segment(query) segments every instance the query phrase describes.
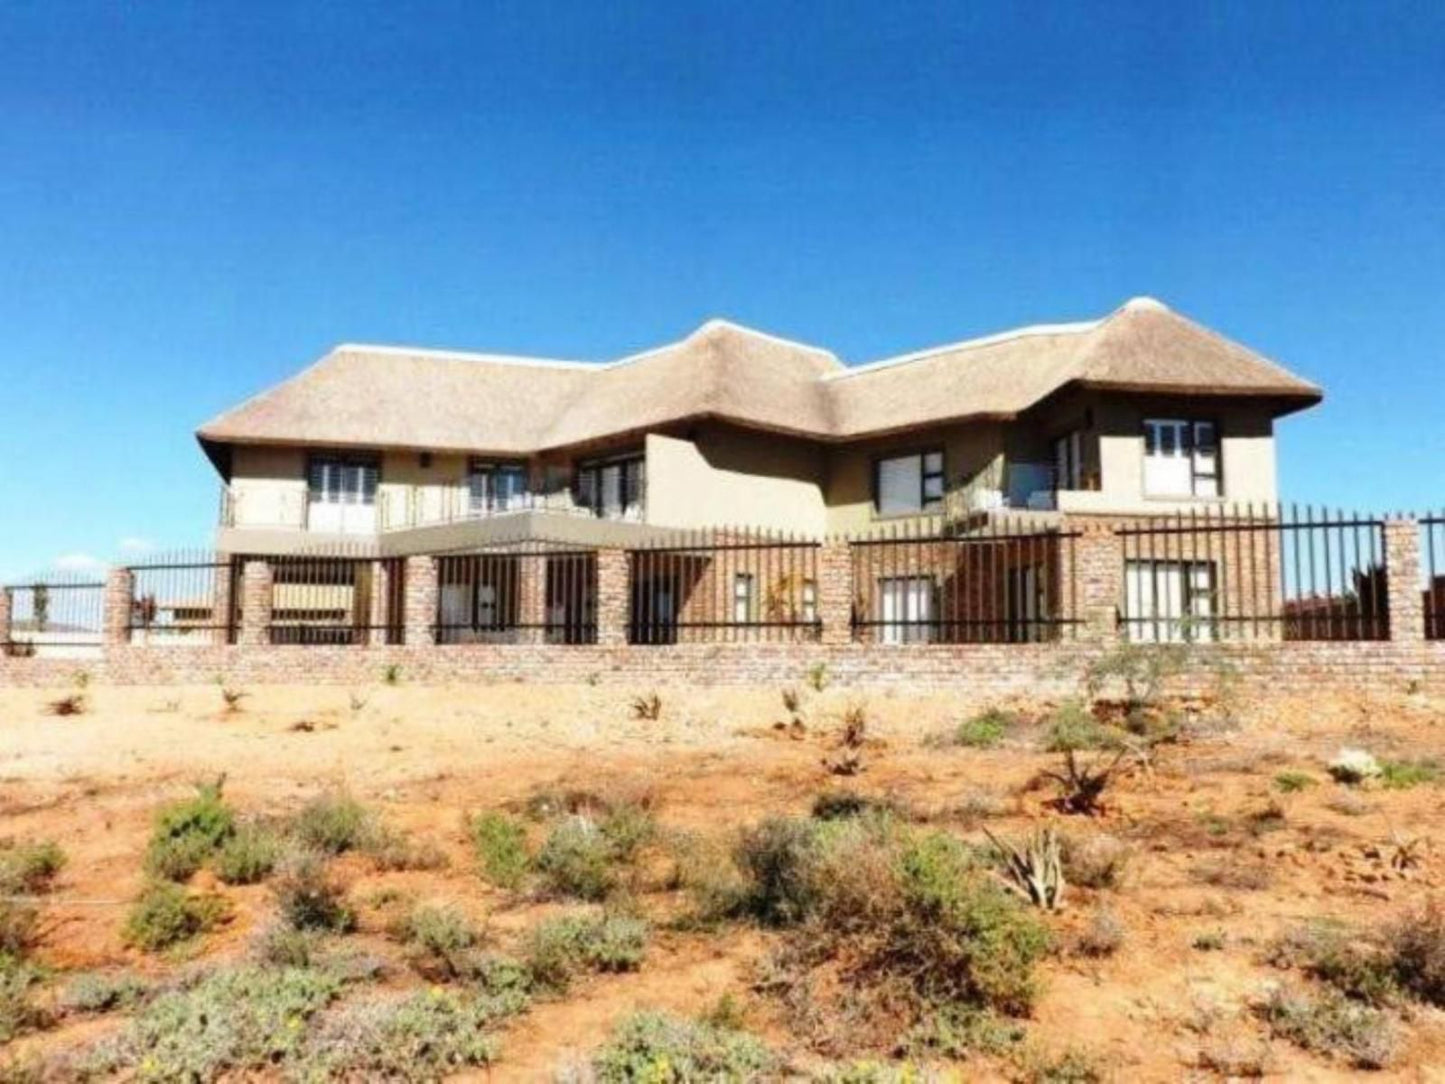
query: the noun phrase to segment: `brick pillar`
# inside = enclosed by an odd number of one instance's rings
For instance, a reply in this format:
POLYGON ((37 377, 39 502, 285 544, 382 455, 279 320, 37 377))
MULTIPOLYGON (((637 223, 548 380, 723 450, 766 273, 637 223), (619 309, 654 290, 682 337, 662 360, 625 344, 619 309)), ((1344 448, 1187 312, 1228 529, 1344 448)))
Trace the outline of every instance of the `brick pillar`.
POLYGON ((1396 642, 1421 643, 1425 640, 1424 600, 1421 587, 1420 538, 1419 524, 1412 516, 1387 520, 1384 530, 1390 639, 1396 642))
POLYGON ((211 621, 214 627, 212 637, 214 644, 225 645, 231 642, 233 633, 238 635, 239 629, 232 629, 230 625, 233 602, 233 575, 230 555, 217 553, 212 594, 212 616, 211 621))
POLYGON ((851 547, 845 539, 828 539, 819 549, 817 600, 818 617, 821 624, 821 643, 831 645, 841 645, 851 642, 853 632, 852 627, 853 593, 851 547))
POLYGON ((547 559, 545 554, 527 553, 519 557, 518 588, 518 630, 517 643, 541 644, 544 639, 544 625, 546 618, 546 577, 547 559))
POLYGON ((12 598, 10 591, 0 586, 0 654, 4 654, 4 648, 10 641, 12 598))
POLYGON ((273 573, 269 562, 262 560, 248 560, 244 565, 241 585, 242 599, 242 613, 237 642, 244 646, 261 646, 269 644, 273 602, 274 584, 273 573))
POLYGON ((103 601, 103 643, 106 647, 127 645, 130 640, 130 625, 133 602, 133 574, 126 568, 112 568, 106 578, 103 601))
POLYGON ((597 643, 604 645, 627 644, 630 616, 630 590, 628 557, 625 549, 605 548, 596 552, 597 604, 597 643))
POLYGON ((1078 535, 1072 539, 1073 549, 1072 560, 1066 546, 1062 554, 1062 584, 1061 597, 1065 608, 1072 604, 1076 611, 1071 615, 1081 623, 1076 626, 1077 638, 1105 644, 1116 643, 1120 638, 1118 617, 1123 595, 1123 551, 1120 538, 1110 525, 1087 521, 1081 526, 1066 524, 1065 530, 1077 529, 1078 535))
POLYGON ((406 582, 404 614, 405 612, 405 643, 409 646, 426 646, 436 644, 436 632, 435 628, 438 600, 438 576, 436 559, 428 555, 418 555, 406 558, 405 570, 406 582))
POLYGON ((383 646, 387 643, 388 627, 391 617, 389 605, 390 596, 389 567, 387 561, 372 561, 370 565, 371 579, 368 622, 369 628, 368 643, 373 646, 383 646))

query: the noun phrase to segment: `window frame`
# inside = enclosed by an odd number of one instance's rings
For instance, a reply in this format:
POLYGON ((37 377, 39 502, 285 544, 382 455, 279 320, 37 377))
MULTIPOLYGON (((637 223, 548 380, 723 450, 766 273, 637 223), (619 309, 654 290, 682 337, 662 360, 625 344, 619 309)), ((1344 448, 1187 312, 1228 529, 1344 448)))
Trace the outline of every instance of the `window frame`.
POLYGON ((595 518, 609 518, 604 513, 602 473, 607 467, 619 467, 620 511, 619 519, 626 519, 628 511, 634 502, 628 500, 629 488, 635 493, 635 505, 640 514, 645 508, 646 480, 646 450, 640 449, 607 456, 575 461, 573 473, 573 501, 580 507, 586 508, 595 518), (583 477, 590 474, 592 482, 584 500, 583 477), (629 475, 633 479, 629 486, 629 475))
POLYGON ((732 601, 733 623, 739 625, 754 624, 757 620, 757 578, 754 573, 742 571, 734 574, 732 601))
POLYGON ((947 461, 946 451, 943 445, 928 445, 872 456, 872 509, 875 518, 889 518, 930 514, 942 509, 946 493, 947 461), (885 463, 912 458, 918 458, 918 508, 884 512, 881 505, 882 489, 882 471, 885 463), (938 496, 930 498, 927 494, 930 479, 938 479, 938 496), (927 465, 928 459, 937 455, 938 465, 937 470, 929 470, 927 465))
POLYGON ((530 467, 525 460, 497 459, 473 456, 468 459, 464 484, 467 496, 467 508, 470 513, 508 510, 506 502, 497 496, 495 484, 496 477, 501 474, 520 474, 522 481, 521 495, 524 506, 533 494, 530 467), (485 493, 479 495, 473 485, 476 478, 485 479, 485 493))
POLYGON ((381 480, 382 457, 378 453, 352 452, 319 449, 306 452, 305 479, 308 504, 327 504, 372 507, 376 506, 381 480), (327 466, 335 469, 344 480, 348 471, 359 471, 357 486, 343 484, 333 487, 326 484, 327 466), (322 483, 319 487, 315 484, 318 467, 321 471, 322 483))
POLYGON ((1223 446, 1222 427, 1217 418, 1204 416, 1174 417, 1144 417, 1142 423, 1144 468, 1142 474, 1144 496, 1156 499, 1222 499, 1224 495, 1223 446), (1188 458, 1189 489, 1187 493, 1150 493, 1148 481, 1148 461, 1152 458, 1188 458), (1201 471, 1199 432, 1205 428, 1210 431, 1212 440, 1211 472, 1201 471), (1172 450, 1170 455, 1163 455, 1165 426, 1172 435, 1169 442, 1172 450), (1200 492, 1206 482, 1213 482, 1214 493, 1200 492))

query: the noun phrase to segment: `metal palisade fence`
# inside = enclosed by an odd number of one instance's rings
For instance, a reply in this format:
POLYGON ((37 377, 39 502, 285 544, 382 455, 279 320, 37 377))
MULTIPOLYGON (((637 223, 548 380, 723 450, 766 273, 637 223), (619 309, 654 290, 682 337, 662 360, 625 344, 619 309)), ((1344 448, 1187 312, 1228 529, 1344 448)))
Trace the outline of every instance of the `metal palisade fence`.
POLYGON ((819 639, 819 540, 759 529, 681 531, 629 551, 629 643, 640 644, 813 641, 819 639))
POLYGON ((1136 642, 1248 640, 1327 641, 1388 639, 1389 625, 1384 518, 1299 506, 1245 504, 1151 518, 1118 527, 1123 550, 1124 580, 1120 614, 1126 638, 1136 642))
POLYGON ((1075 534, 1027 514, 981 519, 972 525, 947 525, 943 520, 894 526, 850 541, 853 638, 858 641, 891 644, 926 643, 1026 643, 1051 641, 1072 636, 1078 621, 1078 589, 1075 534))
POLYGON ((546 642, 552 644, 583 644, 596 642, 597 573, 595 552, 588 548, 532 541, 518 541, 437 554, 437 601, 434 626, 437 644, 546 642))
POLYGON ((99 653, 103 641, 105 584, 103 578, 88 572, 63 572, 27 577, 24 581, 4 588, 9 604, 9 635, 3 649, 9 656, 47 655, 57 657, 84 657, 99 653))
POLYGON ((1420 521, 1421 539, 1421 563, 1425 581, 1423 593, 1426 637, 1432 640, 1445 640, 1445 512, 1424 516, 1420 521))
POLYGON ((147 646, 190 646, 235 643, 241 619, 241 582, 242 562, 237 558, 200 550, 148 555, 144 561, 126 567, 131 577, 131 603, 128 620, 130 643, 147 646))

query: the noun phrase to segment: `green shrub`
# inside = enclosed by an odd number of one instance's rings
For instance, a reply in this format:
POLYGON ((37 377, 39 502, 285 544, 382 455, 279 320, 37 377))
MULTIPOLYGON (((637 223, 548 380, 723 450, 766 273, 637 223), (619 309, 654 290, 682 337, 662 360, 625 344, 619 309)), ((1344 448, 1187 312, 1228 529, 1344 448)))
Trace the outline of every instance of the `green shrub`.
POLYGON ((531 862, 527 851, 525 827, 514 818, 500 811, 489 811, 472 818, 469 828, 474 850, 483 876, 492 884, 505 889, 519 888, 531 862))
POLYGON ((328 791, 314 797, 297 813, 292 825, 292 833, 299 842, 308 849, 331 855, 364 848, 372 838, 375 831, 375 818, 367 807, 342 791, 328 791))
POLYGON ((498 1022, 519 1010, 526 1000, 507 997, 465 997, 437 988, 422 992, 395 994, 344 1006, 320 1018, 314 1038, 296 1060, 295 1077, 308 1080, 373 1080, 429 1082, 449 1077, 467 1068, 488 1065, 495 1059, 497 1046, 489 1031, 498 1022))
POLYGON ((815 798, 810 811, 813 818, 828 821, 868 816, 884 817, 902 814, 897 802, 889 798, 877 798, 860 794, 849 789, 836 789, 819 793, 815 798))
POLYGON ((224 883, 232 885, 254 884, 263 880, 272 873, 282 853, 282 840, 273 830, 261 825, 250 824, 242 826, 218 848, 213 859, 213 867, 217 877, 224 883))
POLYGON ((993 708, 960 723, 938 743, 965 747, 987 749, 996 747, 1017 724, 1017 717, 1012 713, 993 708))
POLYGON ((421 904, 391 926, 393 935, 411 950, 413 957, 424 970, 439 971, 449 977, 456 977, 468 972, 471 951, 480 939, 464 914, 453 908, 421 904))
POLYGON ((760 1040, 746 1033, 648 1011, 628 1017, 616 1029, 609 1043, 594 1055, 592 1066, 597 1084, 632 1084, 643 1081, 667 1084, 695 1081, 734 1082, 762 1079, 776 1068, 776 1058, 760 1040))
POLYGON ((655 819, 651 811, 640 804, 631 802, 622 802, 612 805, 598 823, 599 830, 611 846, 614 859, 623 862, 631 862, 640 850, 656 837, 657 829, 655 819))
POLYGON ((529 940, 525 960, 534 988, 563 992, 581 971, 617 972, 632 971, 640 967, 645 955, 648 933, 647 925, 643 920, 615 915, 566 915, 545 921, 534 929, 529 940))
POLYGON ((299 929, 280 923, 267 926, 258 936, 255 942, 254 955, 262 963, 278 967, 300 968, 313 967, 319 962, 323 943, 322 933, 313 929, 299 929))
POLYGON ((1317 996, 1281 990, 1273 992, 1259 1011, 1273 1034, 1313 1053, 1344 1060, 1354 1068, 1377 1069, 1386 1067, 1395 1059, 1399 1044, 1398 1032, 1392 1020, 1380 1010, 1350 999, 1337 990, 1326 989, 1317 996))
POLYGON ((190 983, 155 996, 132 1019, 121 1033, 96 1045, 80 1060, 84 1075, 118 1075, 150 1081, 208 1081, 226 1077, 256 1077, 299 1055, 307 1038, 305 1023, 340 994, 341 980, 320 970, 274 969, 248 966, 213 972, 190 983))
POLYGON ((14 958, 0 957, 0 1044, 7 1043, 21 1035, 47 1026, 50 1022, 50 1014, 31 997, 32 989, 40 984, 42 976, 39 970, 14 958))
POLYGON ((20 902, 0 899, 0 967, 8 960, 22 960, 33 946, 37 935, 38 913, 33 906, 20 902))
POLYGON ((147 993, 148 985, 141 977, 129 972, 88 972, 73 977, 66 987, 61 1000, 68 1011, 97 1014, 129 1007, 139 1002, 147 993))
POLYGON ((1282 793, 1295 793, 1316 785, 1318 781, 1312 776, 1302 771, 1294 770, 1286 770, 1275 775, 1274 780, 1275 785, 1282 793))
POLYGON ((1445 1007, 1445 906, 1435 902, 1400 919, 1386 933, 1386 951, 1397 984, 1413 996, 1437 1007, 1445 1007))
POLYGON ((674 834, 668 843, 674 864, 673 882, 691 896, 694 910, 690 920, 695 922, 711 923, 738 915, 749 895, 749 883, 735 861, 734 848, 728 838, 720 834, 707 834, 685 832, 674 834))
POLYGON ((449 863, 446 855, 436 845, 426 841, 418 841, 405 832, 379 825, 364 844, 365 852, 378 870, 389 871, 414 870, 433 870, 445 868, 449 863))
POLYGON ((22 843, 7 841, 0 844, 0 895, 21 895, 36 894, 46 891, 66 861, 64 853, 56 842, 22 843))
POLYGON ((1023 1079, 1030 1084, 1100 1084, 1108 1078, 1100 1058, 1096 1055, 1087 1051, 1071 1048, 1051 1056, 1037 1056, 1026 1063, 1023 1079))
POLYGON ((198 784, 195 797, 168 804, 158 813, 145 859, 146 870, 153 876, 173 881, 184 881, 196 872, 214 852, 235 834, 234 815, 222 798, 223 777, 213 784, 198 784))
POLYGON ((328 869, 325 856, 316 852, 302 851, 290 855, 281 865, 271 886, 283 921, 295 930, 323 930, 342 933, 350 931, 355 925, 355 914, 344 903, 344 888, 333 877, 328 869))
POLYGON ((1094 750, 1114 750, 1123 746, 1123 736, 1115 729, 1101 724, 1081 702, 1069 701, 1058 708, 1049 718, 1044 743, 1045 751, 1060 752, 1094 750))
POLYGON ((813 871, 819 852, 819 830, 813 822, 791 818, 771 817, 742 832, 734 851, 734 860, 745 879, 745 896, 740 905, 757 920, 770 925, 786 925, 806 919, 816 902, 817 888, 813 871))
POLYGON ((1347 997, 1380 1006, 1392 999, 1397 989, 1392 966, 1387 956, 1343 924, 1321 920, 1292 928, 1276 939, 1268 949, 1267 958, 1276 966, 1297 968, 1332 986, 1347 997))
POLYGON ((222 897, 194 894, 171 882, 155 882, 147 888, 132 907, 123 929, 123 938, 126 943, 145 951, 156 952, 184 942, 216 926, 228 916, 229 908, 222 897))
POLYGON ((1386 761, 1381 764, 1382 773, 1380 778, 1383 786, 1389 789, 1409 789, 1419 785, 1439 783, 1442 778, 1442 768, 1438 761, 1432 758, 1415 760, 1386 761))
POLYGON ((547 892, 552 895, 592 901, 601 900, 611 893, 617 883, 614 846, 593 821, 581 816, 572 816, 559 823, 548 835, 535 860, 535 867, 547 892))

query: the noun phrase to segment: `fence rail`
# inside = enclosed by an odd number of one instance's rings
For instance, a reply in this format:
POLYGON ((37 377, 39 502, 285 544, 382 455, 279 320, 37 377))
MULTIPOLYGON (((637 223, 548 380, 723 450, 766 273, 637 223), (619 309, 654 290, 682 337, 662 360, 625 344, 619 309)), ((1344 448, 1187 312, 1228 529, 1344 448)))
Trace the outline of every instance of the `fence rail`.
POLYGON ((818 591, 819 541, 759 530, 700 531, 629 550, 629 642, 636 644, 667 644, 681 642, 793 642, 819 639, 818 591))
POLYGON ((105 583, 85 574, 55 574, 3 588, 8 597, 10 618, 8 640, 3 646, 4 653, 13 656, 39 655, 84 657, 100 650, 103 640, 105 583))
POLYGON ((1426 638, 1432 640, 1445 640, 1445 514, 1424 516, 1420 522, 1421 565, 1425 580, 1424 589, 1424 617, 1426 638))
POLYGON ((1299 641, 1388 639, 1389 625, 1383 519, 1315 508, 1246 505, 1149 519, 1143 524, 1119 528, 1124 564, 1124 588, 1119 617, 1127 638, 1137 642, 1156 642, 1277 639, 1299 641))
POLYGON ((127 566, 132 579, 132 600, 127 624, 131 643, 156 646, 192 646, 235 642, 241 619, 241 562, 229 557, 208 552, 182 552, 147 558, 146 562, 127 566))
POLYGON ((898 529, 850 543, 853 639, 890 644, 925 643, 1021 643, 1050 641, 1072 636, 1078 621, 1075 533, 1044 525, 1029 517, 1004 517, 963 532, 944 530, 941 523, 930 528, 898 529))

